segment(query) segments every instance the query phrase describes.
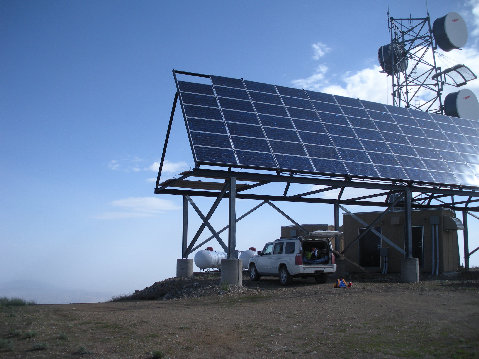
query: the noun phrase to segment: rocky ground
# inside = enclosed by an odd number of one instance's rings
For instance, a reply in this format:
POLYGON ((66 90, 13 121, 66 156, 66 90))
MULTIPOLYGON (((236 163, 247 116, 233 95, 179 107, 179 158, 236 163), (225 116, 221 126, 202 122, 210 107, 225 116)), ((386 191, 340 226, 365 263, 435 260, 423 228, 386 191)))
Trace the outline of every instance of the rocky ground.
POLYGON ((117 298, 115 302, 91 304, 49 305, 32 305, 20 307, 0 307, 0 358, 63 358, 67 357, 104 358, 270 358, 274 357, 339 358, 479 358, 479 276, 476 272, 432 279, 424 278, 420 283, 398 283, 398 277, 373 275, 345 278, 353 283, 351 288, 341 289, 333 288, 333 283, 317 284, 312 280, 295 280, 291 286, 281 287, 276 278, 265 278, 258 282, 251 282, 245 277, 242 288, 219 285, 219 273, 198 274, 193 279, 169 279, 133 293, 130 297, 117 298))

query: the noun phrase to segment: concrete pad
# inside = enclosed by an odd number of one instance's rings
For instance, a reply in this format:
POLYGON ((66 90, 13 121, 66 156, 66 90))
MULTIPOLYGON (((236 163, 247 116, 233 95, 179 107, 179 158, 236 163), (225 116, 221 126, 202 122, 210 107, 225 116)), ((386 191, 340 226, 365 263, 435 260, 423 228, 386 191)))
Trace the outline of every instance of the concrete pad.
POLYGON ((193 275, 193 259, 177 259, 177 262, 176 277, 192 277, 193 275))
POLYGON ((417 258, 404 258, 401 262, 401 280, 402 282, 413 283, 419 282, 419 259, 417 258))
POLYGON ((237 286, 242 286, 242 261, 238 259, 221 259, 221 284, 225 284, 237 286))

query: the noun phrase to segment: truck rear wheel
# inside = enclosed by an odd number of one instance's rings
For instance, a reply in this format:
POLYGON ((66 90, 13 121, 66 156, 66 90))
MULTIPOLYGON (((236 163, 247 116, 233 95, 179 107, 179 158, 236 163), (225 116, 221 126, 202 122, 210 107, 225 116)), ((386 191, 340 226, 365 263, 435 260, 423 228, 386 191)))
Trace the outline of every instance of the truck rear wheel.
POLYGON ((288 285, 291 281, 291 276, 288 271, 286 266, 284 265, 282 265, 279 270, 279 276, 280 284, 284 286, 288 285))

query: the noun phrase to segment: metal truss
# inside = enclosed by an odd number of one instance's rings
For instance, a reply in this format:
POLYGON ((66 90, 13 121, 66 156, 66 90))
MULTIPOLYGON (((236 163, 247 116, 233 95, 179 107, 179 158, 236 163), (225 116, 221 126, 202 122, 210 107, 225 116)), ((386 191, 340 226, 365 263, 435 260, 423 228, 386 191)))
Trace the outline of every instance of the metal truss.
POLYGON ((414 108, 419 110, 439 113, 443 113, 443 108, 441 96, 444 84, 441 74, 441 68, 436 66, 435 52, 436 48, 433 38, 431 25, 429 16, 424 18, 397 18, 389 17, 388 11, 388 26, 390 34, 391 47, 399 45, 404 49, 404 53, 400 56, 396 58, 391 50, 393 101, 393 105, 414 108), (396 64, 404 63, 406 60, 409 64, 404 71, 397 71, 398 67, 396 64))

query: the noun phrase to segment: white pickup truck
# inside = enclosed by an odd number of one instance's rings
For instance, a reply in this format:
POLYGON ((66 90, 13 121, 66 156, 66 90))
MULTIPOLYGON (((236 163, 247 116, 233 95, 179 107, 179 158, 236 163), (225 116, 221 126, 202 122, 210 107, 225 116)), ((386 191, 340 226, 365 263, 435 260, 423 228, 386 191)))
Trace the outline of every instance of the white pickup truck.
POLYGON ((305 238, 302 237, 278 239, 273 242, 266 243, 264 249, 250 259, 249 264, 250 279, 254 281, 259 280, 261 276, 279 276, 280 284, 285 285, 290 283, 293 277, 314 277, 317 283, 325 283, 327 280, 327 275, 336 271, 335 259, 331 245, 330 238, 341 234, 341 232, 333 231, 316 231, 311 233, 305 238))

